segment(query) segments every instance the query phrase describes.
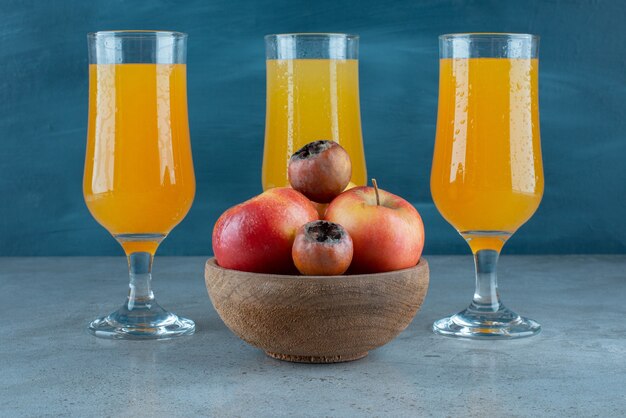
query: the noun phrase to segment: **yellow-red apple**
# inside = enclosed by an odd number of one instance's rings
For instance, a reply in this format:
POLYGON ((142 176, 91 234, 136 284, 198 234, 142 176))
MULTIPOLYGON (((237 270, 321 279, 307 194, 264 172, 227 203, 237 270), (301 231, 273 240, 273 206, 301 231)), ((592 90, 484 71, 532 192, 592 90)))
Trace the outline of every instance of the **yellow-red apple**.
POLYGON ((424 246, 424 227, 420 216, 416 209, 408 202, 400 197, 380 189, 369 187, 356 187, 341 194, 331 202, 325 213, 325 219, 343 226, 349 233, 353 241, 354 253, 349 273, 373 273, 397 270, 415 266, 418 262, 424 246))

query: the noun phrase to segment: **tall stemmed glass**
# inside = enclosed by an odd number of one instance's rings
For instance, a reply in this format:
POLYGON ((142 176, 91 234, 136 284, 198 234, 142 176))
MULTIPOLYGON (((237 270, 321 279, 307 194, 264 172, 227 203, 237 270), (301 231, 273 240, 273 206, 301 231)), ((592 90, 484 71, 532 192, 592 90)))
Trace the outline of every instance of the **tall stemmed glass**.
POLYGON ((194 322, 164 310, 155 300, 151 287, 151 270, 154 253, 162 240, 184 218, 191 206, 196 191, 188 124, 186 85, 186 33, 159 31, 107 31, 88 34, 89 60, 89 119, 83 190, 86 204, 94 218, 113 235, 123 248, 128 258, 130 287, 126 302, 118 311, 92 321, 88 329, 97 337, 132 339, 161 339, 190 334, 195 330, 194 322))
POLYGON ((435 322, 433 328, 436 333, 451 336, 471 338, 513 338, 530 336, 540 332, 540 325, 533 320, 521 317, 502 305, 498 293, 496 267, 501 249, 510 236, 531 217, 538 207, 543 194, 544 184, 540 144, 538 107, 538 37, 533 35, 479 33, 443 35, 439 38, 440 56, 440 78, 437 132, 431 178, 431 191, 435 204, 442 215, 467 241, 473 252, 475 260, 476 287, 472 303, 466 310, 435 322))

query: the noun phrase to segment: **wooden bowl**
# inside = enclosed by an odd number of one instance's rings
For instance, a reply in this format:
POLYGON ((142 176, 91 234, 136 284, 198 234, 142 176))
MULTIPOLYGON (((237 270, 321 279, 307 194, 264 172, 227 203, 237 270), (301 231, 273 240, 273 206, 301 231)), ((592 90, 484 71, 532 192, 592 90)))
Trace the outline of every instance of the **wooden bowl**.
POLYGON ((211 258, 205 264, 205 281, 211 301, 225 324, 237 335, 245 341, 264 350, 270 357, 293 362, 318 363, 331 363, 355 360, 366 356, 368 352, 389 342, 407 327, 421 306, 426 294, 429 282, 429 270, 427 261, 423 257, 415 267, 403 270, 376 274, 337 276, 295 276, 252 273, 225 269, 217 265, 215 259, 211 258))

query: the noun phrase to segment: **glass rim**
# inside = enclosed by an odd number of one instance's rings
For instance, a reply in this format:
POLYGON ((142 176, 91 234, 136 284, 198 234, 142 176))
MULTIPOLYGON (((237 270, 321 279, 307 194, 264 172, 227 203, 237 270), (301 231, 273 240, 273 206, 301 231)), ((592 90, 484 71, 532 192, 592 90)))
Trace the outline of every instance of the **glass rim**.
POLYGON ((285 38, 339 38, 349 40, 358 40, 360 36, 355 34, 341 33, 335 33, 331 32, 327 33, 321 32, 313 32, 309 33, 305 32, 298 32, 294 33, 269 34, 264 36, 264 39, 267 40, 285 38))
POLYGON ((507 39, 530 40, 534 40, 536 41, 540 39, 540 36, 535 34, 521 33, 492 32, 491 32, 469 32, 465 33, 455 33, 443 34, 439 36, 439 39, 443 41, 457 39, 507 39))
POLYGON ((108 37, 131 38, 138 38, 161 37, 169 37, 179 39, 188 37, 188 34, 184 32, 163 30, 107 30, 103 31, 88 32, 87 36, 89 38, 108 37))

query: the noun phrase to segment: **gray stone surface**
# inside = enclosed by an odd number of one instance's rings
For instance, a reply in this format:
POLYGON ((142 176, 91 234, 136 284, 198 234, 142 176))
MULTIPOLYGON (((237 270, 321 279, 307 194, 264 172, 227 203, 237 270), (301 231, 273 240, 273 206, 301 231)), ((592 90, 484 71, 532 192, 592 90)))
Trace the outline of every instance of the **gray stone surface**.
POLYGON ((541 322, 544 332, 536 338, 505 342, 461 341, 435 336, 429 329, 435 319, 466 307, 473 291, 471 257, 431 257, 431 286, 424 307, 407 330, 396 339, 358 362, 330 365, 289 364, 265 357, 262 352, 241 342, 222 323, 211 306, 203 284, 203 258, 157 258, 154 269, 156 298, 166 307, 197 321, 197 333, 192 337, 160 342, 109 341, 94 338, 85 331, 88 321, 119 306, 125 297, 126 275, 123 258, 0 258, 0 416, 337 416, 626 416, 626 256, 549 256, 517 257, 504 255, 501 260, 500 275, 501 292, 506 305, 541 322))

